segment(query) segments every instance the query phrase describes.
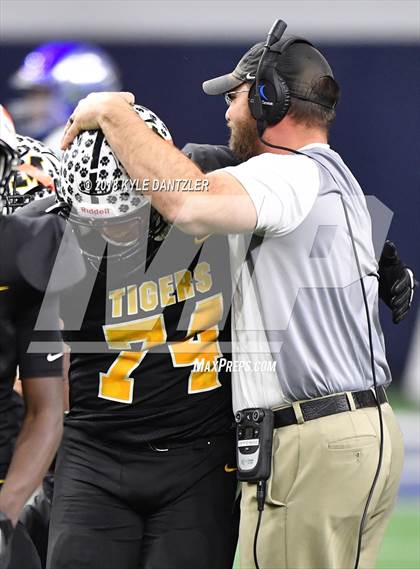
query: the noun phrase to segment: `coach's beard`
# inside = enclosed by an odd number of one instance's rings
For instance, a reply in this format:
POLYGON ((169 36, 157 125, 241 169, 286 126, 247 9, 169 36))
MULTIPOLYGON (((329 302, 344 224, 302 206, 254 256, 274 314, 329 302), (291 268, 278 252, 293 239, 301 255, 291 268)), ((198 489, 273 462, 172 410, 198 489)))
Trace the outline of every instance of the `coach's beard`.
POLYGON ((260 152, 259 141, 257 128, 255 120, 250 117, 241 121, 234 122, 228 121, 228 127, 231 131, 229 142, 229 147, 241 161, 245 161, 254 156, 258 155, 260 152))

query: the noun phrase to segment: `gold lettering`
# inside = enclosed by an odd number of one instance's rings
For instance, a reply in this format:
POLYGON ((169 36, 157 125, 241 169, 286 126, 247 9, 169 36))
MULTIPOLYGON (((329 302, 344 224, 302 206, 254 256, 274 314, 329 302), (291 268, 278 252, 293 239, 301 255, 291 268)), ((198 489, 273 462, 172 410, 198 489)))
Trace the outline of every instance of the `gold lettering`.
POLYGON ((158 295, 157 286, 154 281, 147 281, 139 287, 140 306, 142 310, 147 312, 156 309, 158 302, 158 295))
POLYGON ((199 292, 204 293, 208 292, 211 288, 213 283, 212 282, 212 278, 210 272, 210 265, 206 262, 202 262, 197 265, 194 271, 194 277, 196 281, 196 288, 199 292))
POLYGON ((188 270, 183 270, 175 273, 175 277, 177 297, 179 302, 185 301, 187 299, 194 298, 195 294, 194 288, 192 282, 192 273, 188 270))
POLYGON ((133 315, 137 314, 138 310, 137 285, 129 285, 128 287, 127 285, 128 305, 128 315, 133 315))
POLYGON ((118 289, 109 292, 109 298, 112 303, 112 318, 118 318, 122 317, 122 298, 126 295, 126 291, 125 287, 118 289))
POLYGON ((163 277, 159 278, 159 286, 161 298, 161 306, 164 307, 175 304, 176 303, 176 299, 173 293, 174 293, 173 277, 172 275, 168 275, 163 277))

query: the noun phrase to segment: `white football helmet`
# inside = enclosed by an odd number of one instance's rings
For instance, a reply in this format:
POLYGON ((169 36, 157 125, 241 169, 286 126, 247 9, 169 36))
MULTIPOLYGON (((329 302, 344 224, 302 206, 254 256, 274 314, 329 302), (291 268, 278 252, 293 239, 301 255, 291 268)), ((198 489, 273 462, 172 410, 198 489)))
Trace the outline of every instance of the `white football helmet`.
MULTIPOLYGON (((162 240, 167 233, 168 225, 156 210, 150 206, 150 200, 141 195, 136 184, 132 181, 107 142, 102 131, 86 131, 78 135, 69 148, 63 153, 61 167, 61 177, 59 195, 67 210, 65 214, 76 230, 81 247, 85 253, 91 260, 97 256, 92 253, 92 246, 97 247, 96 238, 92 233, 100 234, 105 241, 124 250, 118 253, 118 257, 136 254, 140 245, 143 249, 146 244, 139 243, 140 229, 148 224, 148 239, 162 240)), ((134 109, 150 128, 167 141, 173 140, 166 126, 156 114, 144 107, 135 104, 134 109)), ((99 259, 97 258, 94 265, 97 266, 99 259)), ((108 253, 107 258, 113 256, 108 253)))
POLYGON ((16 209, 36 200, 55 194, 57 186, 59 182, 60 166, 60 161, 54 151, 41 142, 30 137, 17 135, 18 166, 9 180, 6 197, 6 206, 9 213, 13 213, 16 209))

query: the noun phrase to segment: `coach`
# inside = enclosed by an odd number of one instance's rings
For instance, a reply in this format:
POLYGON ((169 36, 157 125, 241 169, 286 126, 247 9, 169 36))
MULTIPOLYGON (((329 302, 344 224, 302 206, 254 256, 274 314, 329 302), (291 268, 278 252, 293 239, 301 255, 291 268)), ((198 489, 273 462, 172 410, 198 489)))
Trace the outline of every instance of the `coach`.
MULTIPOLYGON (((359 527, 377 469, 377 480, 362 532, 363 536, 359 568, 373 568, 397 492, 403 457, 403 445, 400 431, 383 389, 391 382, 378 315, 378 280, 371 235, 371 223, 361 188, 339 155, 328 146, 328 129, 335 116, 340 90, 327 61, 308 41, 298 38, 280 39, 281 32, 247 51, 232 73, 203 83, 207 95, 225 94, 229 107, 225 116, 231 132, 231 147, 244 163, 205 175, 187 157, 151 132, 132 109, 132 94, 93 94, 80 102, 67 127, 62 147, 66 147, 80 130, 100 128, 133 179, 187 179, 206 182, 207 191, 200 193, 150 192, 150 200, 162 215, 188 233, 203 235, 211 233, 229 233, 232 275, 237 284, 233 300, 233 359, 276 362, 274 373, 241 371, 233 374, 234 410, 257 407, 275 410, 272 464, 257 550, 259 566, 282 569, 353 568, 357 558, 359 527), (381 433, 378 409, 382 411, 383 437, 381 433)), ((258 514, 255 485, 243 484, 240 543, 242 567, 254 567, 253 543, 258 514)))

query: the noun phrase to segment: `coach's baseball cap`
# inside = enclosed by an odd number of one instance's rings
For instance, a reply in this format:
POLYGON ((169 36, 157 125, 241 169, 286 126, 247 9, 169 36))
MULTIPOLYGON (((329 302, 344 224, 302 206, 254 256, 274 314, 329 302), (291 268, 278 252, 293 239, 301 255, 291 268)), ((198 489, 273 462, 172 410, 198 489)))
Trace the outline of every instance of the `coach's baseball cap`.
MULTIPOLYGON (((325 57, 311 44, 306 39, 291 36, 282 43, 282 47, 277 59, 276 66, 279 73, 286 82, 292 95, 306 100, 310 100, 329 107, 334 106, 334 102, 321 100, 319 94, 315 97, 312 91, 315 84, 322 78, 327 76, 333 78, 333 72, 325 57)), ((255 78, 258 64, 264 49, 264 41, 256 44, 248 50, 231 73, 203 82, 203 91, 209 95, 220 95, 235 89, 244 82, 252 82, 255 78)))

